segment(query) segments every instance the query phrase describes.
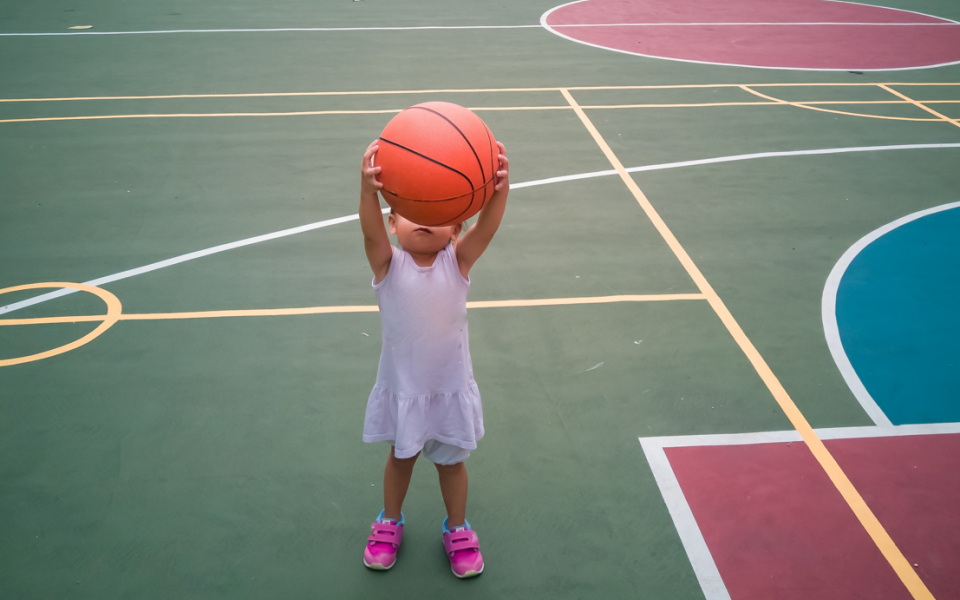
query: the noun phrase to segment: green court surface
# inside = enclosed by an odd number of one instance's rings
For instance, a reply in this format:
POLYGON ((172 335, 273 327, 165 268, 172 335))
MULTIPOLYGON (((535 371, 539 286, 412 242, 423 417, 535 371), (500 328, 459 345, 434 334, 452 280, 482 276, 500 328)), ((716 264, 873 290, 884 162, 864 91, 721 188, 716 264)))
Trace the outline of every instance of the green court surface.
MULTIPOLYGON (((960 200, 960 65, 897 71, 805 71, 696 64, 621 54, 570 42, 539 27, 540 16, 558 0, 503 3, 368 0, 249 2, 13 2, 0 6, 0 288, 50 284, 0 295, 0 598, 620 598, 697 599, 706 597, 637 438, 792 430, 790 405, 815 429, 874 425, 830 355, 820 311, 825 281, 844 252, 867 233, 911 213, 960 200), (461 582, 452 576, 439 538, 444 509, 432 467, 419 463, 405 504, 406 536, 397 567, 386 573, 367 571, 360 560, 369 523, 381 508, 385 445, 361 442, 364 411, 380 353, 380 324, 358 221, 323 222, 356 214, 359 156, 398 110, 425 100, 446 100, 474 108, 509 151, 512 189, 502 229, 471 274, 471 301, 496 304, 470 308, 472 359, 483 400, 486 435, 468 462, 471 481, 468 518, 480 534, 487 570, 477 579, 461 582), (27 306, 15 304, 56 290, 56 282, 92 282, 122 304, 120 319, 83 345, 39 360, 17 361, 79 340, 101 325, 105 302, 84 291, 27 306), (672 248, 563 94, 569 93, 615 157, 629 174, 678 244, 672 248), (97 284, 97 279, 274 232, 287 233, 97 284), (197 32, 206 29, 330 28, 323 31, 197 32), (6 36, 11 33, 68 33, 75 24, 94 27, 79 35, 6 36), (782 385, 787 401, 763 375, 764 364, 782 385)), ((887 0, 884 5, 960 20, 960 6, 941 0, 887 0)))

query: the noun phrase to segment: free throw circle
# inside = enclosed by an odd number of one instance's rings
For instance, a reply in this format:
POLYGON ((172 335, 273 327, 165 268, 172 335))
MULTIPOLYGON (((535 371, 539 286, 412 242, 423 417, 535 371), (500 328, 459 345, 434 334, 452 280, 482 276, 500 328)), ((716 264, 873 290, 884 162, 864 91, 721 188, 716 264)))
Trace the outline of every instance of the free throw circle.
POLYGON ((86 344, 98 337, 118 321, 122 313, 122 305, 118 298, 113 294, 101 288, 80 283, 64 282, 47 282, 16 286, 0 289, 0 295, 25 290, 55 288, 68 288, 86 292, 97 296, 103 300, 107 306, 107 313, 103 316, 103 320, 95 329, 84 336, 70 343, 40 353, 9 359, 0 359, 0 367, 16 365, 40 360, 68 352, 86 344))
POLYGON ((551 9, 540 18, 543 27, 561 37, 587 45, 628 54, 688 62, 761 68, 859 71, 927 68, 960 62, 960 22, 916 12, 835 0, 731 0, 720 2, 713 0, 580 0, 551 9))

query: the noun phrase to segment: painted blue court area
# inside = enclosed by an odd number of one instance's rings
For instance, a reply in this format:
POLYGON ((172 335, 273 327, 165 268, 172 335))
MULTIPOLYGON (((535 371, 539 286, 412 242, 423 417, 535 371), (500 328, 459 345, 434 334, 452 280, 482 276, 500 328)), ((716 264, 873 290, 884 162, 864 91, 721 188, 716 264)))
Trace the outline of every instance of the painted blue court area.
POLYGON ((960 207, 953 207, 906 223, 877 238, 856 256, 842 278, 837 295, 836 312, 839 332, 849 360, 869 393, 894 424, 960 422, 960 250, 960 207))

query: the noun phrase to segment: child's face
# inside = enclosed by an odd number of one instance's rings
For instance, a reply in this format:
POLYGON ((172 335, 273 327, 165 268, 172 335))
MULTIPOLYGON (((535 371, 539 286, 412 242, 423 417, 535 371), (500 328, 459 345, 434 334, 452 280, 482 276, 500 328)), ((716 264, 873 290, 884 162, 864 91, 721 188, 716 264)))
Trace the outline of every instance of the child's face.
POLYGON ((397 236, 402 248, 408 252, 422 254, 436 253, 443 249, 449 243, 457 239, 461 230, 461 225, 434 227, 428 227, 416 224, 397 214, 390 213, 388 220, 390 232, 397 236))

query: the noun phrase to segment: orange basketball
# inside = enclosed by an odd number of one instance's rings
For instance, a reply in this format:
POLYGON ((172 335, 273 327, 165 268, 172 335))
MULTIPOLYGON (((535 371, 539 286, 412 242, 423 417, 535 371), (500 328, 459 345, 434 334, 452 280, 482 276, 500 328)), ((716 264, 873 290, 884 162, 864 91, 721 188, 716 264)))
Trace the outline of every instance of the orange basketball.
POLYGON ((440 226, 457 224, 476 214, 493 195, 499 152, 493 135, 484 122, 470 110, 455 104, 444 102, 426 102, 403 110, 390 121, 381 134, 374 164, 383 167, 378 177, 383 186, 380 191, 389 205, 406 219, 425 226, 440 226))

